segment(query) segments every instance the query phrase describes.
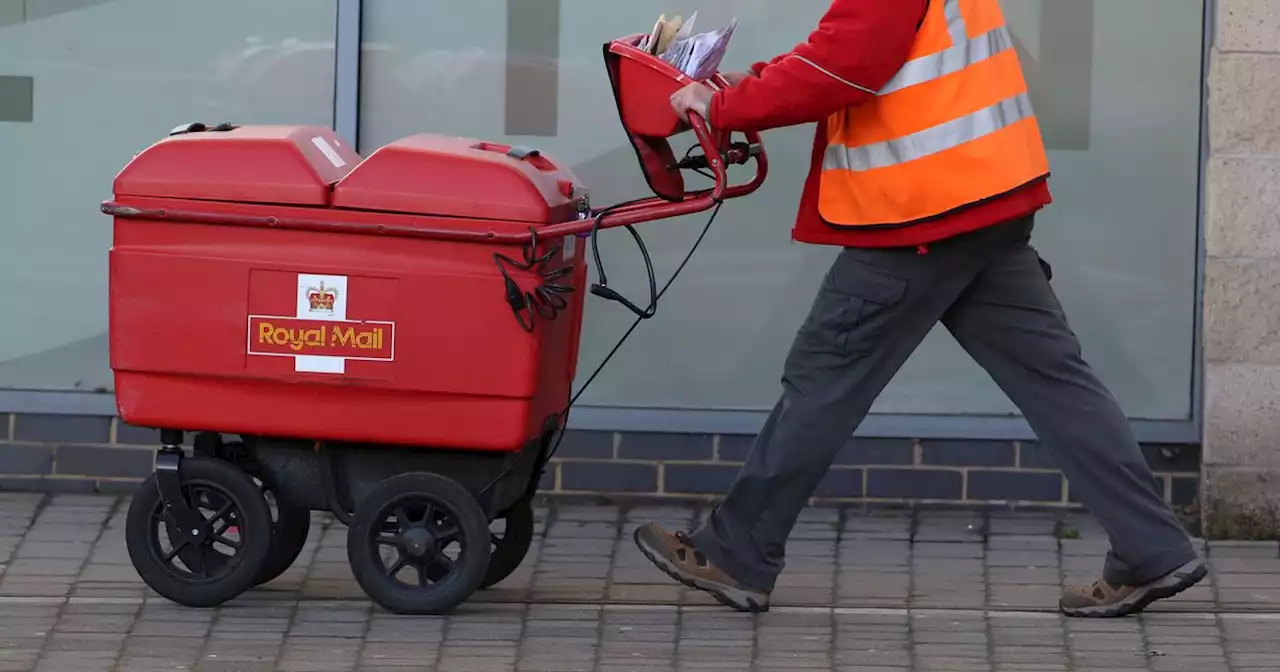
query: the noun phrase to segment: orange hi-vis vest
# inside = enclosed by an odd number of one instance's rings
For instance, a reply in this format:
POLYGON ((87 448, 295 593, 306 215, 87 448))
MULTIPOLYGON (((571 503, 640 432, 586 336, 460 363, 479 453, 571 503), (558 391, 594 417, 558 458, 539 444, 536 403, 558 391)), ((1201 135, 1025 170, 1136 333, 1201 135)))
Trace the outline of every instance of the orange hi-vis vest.
POLYGON ((1047 176, 1050 169, 1041 134, 1028 97, 1027 86, 998 0, 931 0, 906 65, 870 100, 836 113, 827 120, 828 137, 819 192, 819 208, 824 220, 837 227, 904 225, 932 218, 1008 193, 1047 176))

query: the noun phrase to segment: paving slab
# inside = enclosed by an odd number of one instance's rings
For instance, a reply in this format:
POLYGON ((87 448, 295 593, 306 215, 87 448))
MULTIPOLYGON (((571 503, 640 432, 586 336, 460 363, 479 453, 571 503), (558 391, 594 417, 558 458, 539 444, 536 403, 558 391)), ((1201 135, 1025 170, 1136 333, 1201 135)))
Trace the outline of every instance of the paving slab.
POLYGON ((1134 618, 1103 621, 1065 619, 1054 610, 1064 584, 1095 579, 1108 545, 1097 523, 1079 513, 809 509, 786 548, 788 562, 767 615, 735 614, 706 596, 671 582, 640 556, 628 539, 635 526, 654 521, 681 528, 706 517, 708 506, 543 506, 536 511, 536 537, 524 566, 447 617, 405 617, 388 614, 367 601, 346 563, 346 529, 327 515, 316 515, 302 556, 282 577, 214 610, 195 610, 172 604, 148 590, 131 566, 123 537, 124 498, 82 495, 45 497, 0 492, 0 670, 242 671, 620 672, 776 670, 1073 672, 1143 670, 1149 672, 1280 671, 1280 546, 1273 542, 1213 542, 1197 545, 1213 570, 1203 584, 1134 618))

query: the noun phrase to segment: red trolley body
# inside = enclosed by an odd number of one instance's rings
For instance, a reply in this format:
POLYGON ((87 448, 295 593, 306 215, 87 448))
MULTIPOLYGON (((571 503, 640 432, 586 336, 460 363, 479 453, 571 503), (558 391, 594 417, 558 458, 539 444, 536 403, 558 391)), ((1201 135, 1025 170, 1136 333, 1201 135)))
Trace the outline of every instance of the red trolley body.
MULTIPOLYGON (((468 139, 420 134, 383 147, 363 161, 326 128, 281 126, 181 134, 156 144, 133 160, 116 179, 115 243, 111 253, 111 356, 121 417, 134 424, 328 440, 505 451, 518 449, 564 406, 574 373, 584 293, 564 293, 562 314, 543 320, 536 307, 522 311, 523 329, 505 298, 507 276, 519 285, 521 294, 535 294, 542 281, 535 269, 523 270, 521 245, 490 243, 487 233, 518 235, 577 219, 586 211, 585 192, 571 172, 544 155, 468 139), (307 226, 281 226, 294 219, 307 226), (164 217, 137 218, 135 212, 164 217)), ((574 236, 537 244, 543 265, 570 269, 564 284, 582 287, 587 269, 574 236)))

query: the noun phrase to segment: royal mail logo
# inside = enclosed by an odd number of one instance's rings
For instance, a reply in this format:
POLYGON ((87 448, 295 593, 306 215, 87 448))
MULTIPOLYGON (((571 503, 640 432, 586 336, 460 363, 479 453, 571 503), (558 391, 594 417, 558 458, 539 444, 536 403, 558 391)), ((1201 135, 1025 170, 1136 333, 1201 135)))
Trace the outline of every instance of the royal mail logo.
POLYGON ((393 361, 394 322, 344 322, 309 320, 285 317, 263 316, 251 316, 249 320, 250 340, 250 354, 296 356, 317 356, 386 361, 393 361))
POLYGON ((346 276, 324 276, 300 274, 298 278, 295 315, 248 315, 248 354, 294 358, 296 371, 313 373, 344 374, 348 360, 375 361, 394 361, 395 323, 390 321, 348 320, 347 316, 348 294, 346 276))

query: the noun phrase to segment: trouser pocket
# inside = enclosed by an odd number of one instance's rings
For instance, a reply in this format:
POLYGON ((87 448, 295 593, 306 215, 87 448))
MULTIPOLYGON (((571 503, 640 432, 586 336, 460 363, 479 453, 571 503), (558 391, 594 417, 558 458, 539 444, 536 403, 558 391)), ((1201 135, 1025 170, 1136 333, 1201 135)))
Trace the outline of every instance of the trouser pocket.
POLYGON ((798 337, 808 348, 833 354, 848 355, 864 354, 872 349, 888 323, 892 309, 900 303, 907 289, 908 281, 857 260, 849 251, 840 255, 824 279, 807 317, 800 330, 798 337))

